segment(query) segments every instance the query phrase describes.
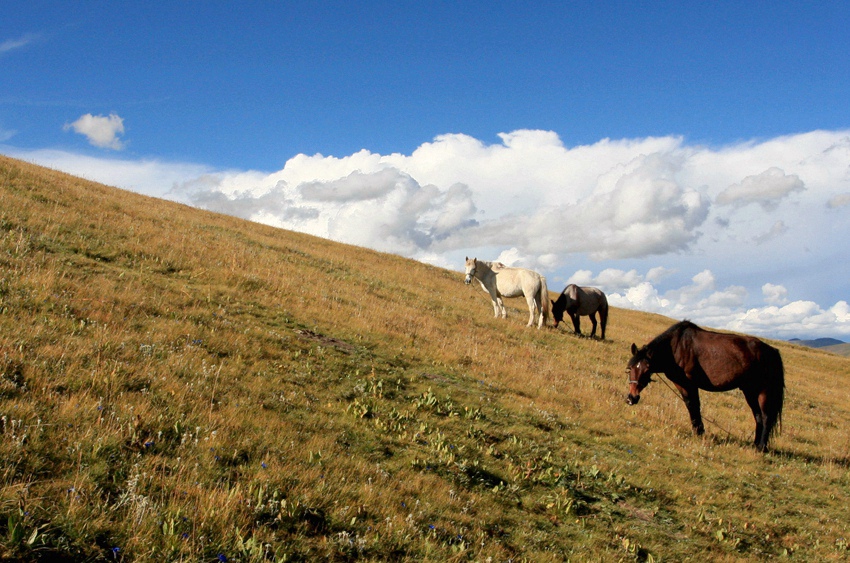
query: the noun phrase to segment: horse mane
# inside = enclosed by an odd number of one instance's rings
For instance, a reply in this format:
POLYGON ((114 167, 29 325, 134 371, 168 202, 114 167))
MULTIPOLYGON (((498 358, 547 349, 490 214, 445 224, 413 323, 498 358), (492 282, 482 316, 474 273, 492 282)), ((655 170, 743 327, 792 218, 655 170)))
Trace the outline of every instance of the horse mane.
POLYGON ((681 337, 686 331, 691 330, 699 331, 704 330, 689 320, 686 319, 671 326, 666 330, 655 338, 649 345, 657 344, 663 341, 668 340, 675 336, 681 337))
POLYGON ((681 342, 686 332, 691 331, 703 331, 700 327, 686 319, 671 326, 640 349, 636 355, 630 360, 628 365, 632 366, 649 352, 653 355, 659 353, 668 352, 672 353, 672 347, 665 347, 665 344, 670 344, 674 339, 681 342))

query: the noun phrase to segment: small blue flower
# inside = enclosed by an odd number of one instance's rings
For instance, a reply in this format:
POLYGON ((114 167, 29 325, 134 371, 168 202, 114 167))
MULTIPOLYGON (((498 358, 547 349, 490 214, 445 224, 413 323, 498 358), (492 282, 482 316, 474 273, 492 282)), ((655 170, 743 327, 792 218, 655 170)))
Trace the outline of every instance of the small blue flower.
POLYGON ((225 563, 228 561, 227 557, 223 554, 219 554, 218 556, 218 560, 223 563, 225 563))
POLYGON ((261 465, 262 468, 265 469, 268 467, 266 463, 264 462, 262 462, 261 465))
POLYGON ((154 443, 153 441, 149 441, 144 443, 144 446, 147 448, 153 447, 154 443))
POLYGON ((189 534, 184 532, 182 535, 182 537, 184 540, 189 538, 189 534))

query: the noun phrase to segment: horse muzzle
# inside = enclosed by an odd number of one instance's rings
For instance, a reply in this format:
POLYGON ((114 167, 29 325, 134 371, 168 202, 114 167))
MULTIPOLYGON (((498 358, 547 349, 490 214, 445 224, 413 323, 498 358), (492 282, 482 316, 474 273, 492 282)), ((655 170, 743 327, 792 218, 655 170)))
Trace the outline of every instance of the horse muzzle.
POLYGON ((467 275, 464 280, 464 283, 468 285, 469 284, 470 284, 472 280, 472 276, 471 275, 467 275))
POLYGON ((630 393, 628 395, 626 400, 627 404, 631 405, 635 405, 639 402, 640 398, 640 395, 634 395, 630 393))

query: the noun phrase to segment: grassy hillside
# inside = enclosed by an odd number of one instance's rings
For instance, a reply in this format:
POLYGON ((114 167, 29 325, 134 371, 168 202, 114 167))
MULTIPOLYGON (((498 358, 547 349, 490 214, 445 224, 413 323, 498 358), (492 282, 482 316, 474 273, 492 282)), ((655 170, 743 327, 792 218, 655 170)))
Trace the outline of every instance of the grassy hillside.
POLYGON ((640 405, 627 407, 625 366, 631 342, 643 343, 672 323, 669 318, 613 309, 606 342, 575 337, 568 329, 528 330, 524 302, 512 300, 508 321, 495 320, 486 294, 462 283, 462 274, 136 195, 0 157, 0 556, 19 559, 116 561, 565 561, 752 561, 787 555, 803 560, 842 560, 850 556, 849 405, 847 387, 850 359, 780 342, 788 385, 782 432, 767 456, 750 448, 754 423, 739 392, 703 397, 707 436, 692 437, 684 406, 661 381, 645 389, 640 405))
POLYGON ((823 350, 846 357, 850 357, 850 343, 843 343, 841 344, 831 345, 823 348, 823 350))

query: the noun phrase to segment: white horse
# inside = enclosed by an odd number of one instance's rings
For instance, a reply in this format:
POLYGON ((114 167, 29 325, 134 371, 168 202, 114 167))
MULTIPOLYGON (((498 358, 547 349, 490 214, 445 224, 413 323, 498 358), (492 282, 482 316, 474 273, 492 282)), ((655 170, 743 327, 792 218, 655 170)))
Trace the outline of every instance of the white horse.
POLYGON ((550 311, 550 301, 545 277, 531 270, 520 268, 506 267, 503 263, 479 261, 475 258, 471 259, 467 257, 465 262, 466 268, 465 284, 470 284, 473 278, 478 280, 485 292, 490 295, 493 305, 495 317, 506 318, 507 314, 501 297, 516 297, 525 295, 530 314, 528 326, 534 326, 535 315, 539 313, 538 329, 546 324, 550 311))

